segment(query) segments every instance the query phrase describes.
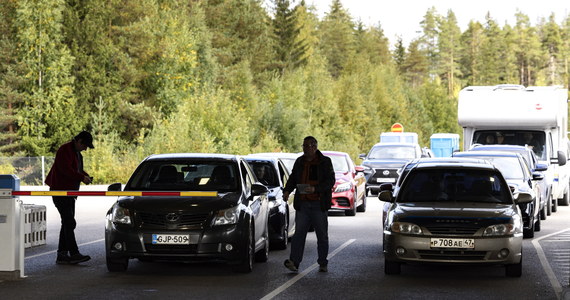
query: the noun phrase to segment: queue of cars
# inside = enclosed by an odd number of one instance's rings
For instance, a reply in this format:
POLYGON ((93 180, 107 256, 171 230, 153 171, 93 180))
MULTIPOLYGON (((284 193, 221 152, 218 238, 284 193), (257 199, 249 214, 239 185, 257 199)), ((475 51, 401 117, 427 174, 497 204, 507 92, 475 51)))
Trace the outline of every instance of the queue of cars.
MULTIPOLYGON (((109 186, 108 191, 141 191, 141 196, 121 196, 107 212, 105 230, 106 268, 113 273, 127 271, 130 258, 142 261, 195 261, 206 260, 227 262, 238 272, 252 272, 254 261, 267 262, 270 247, 274 249, 286 249, 289 240, 295 232, 295 210, 293 206, 294 193, 287 199, 283 199, 283 189, 289 177, 294 160, 302 154, 280 153, 260 153, 243 156, 220 154, 179 153, 152 155, 143 160, 133 173, 124 188, 120 182, 109 186), (153 195, 142 195, 146 190, 153 195)), ((348 216, 354 216, 356 211, 365 211, 366 199, 362 169, 355 166, 349 155, 343 152, 323 151, 325 155, 331 157, 337 180, 333 189, 333 210, 342 210, 348 216)))
MULTIPOLYGON (((499 264, 505 266, 507 276, 519 277, 522 273, 522 238, 532 238, 548 214, 556 210, 542 173, 546 169, 525 146, 478 146, 466 152, 455 152, 450 158, 431 158, 431 154, 413 144, 380 143, 373 146, 368 154, 359 156, 365 161, 357 167, 347 153, 334 151, 320 151, 331 159, 336 176, 331 210, 339 210, 349 217, 366 210, 367 193, 378 193, 378 198, 385 202, 383 210, 383 247, 386 274, 399 274, 403 263, 499 264), (393 166, 376 167, 374 159, 393 160, 393 166)), ((109 271, 127 271, 130 258, 145 261, 179 261, 218 260, 230 263, 237 272, 251 272, 255 261, 267 261, 270 249, 285 249, 295 230, 295 211, 292 196, 283 200, 283 190, 295 161, 302 153, 260 153, 243 156, 234 155, 182 153, 148 156, 136 169, 124 187, 119 183, 109 186, 109 191, 155 191, 153 196, 123 196, 108 210, 105 231, 107 267, 109 271)))

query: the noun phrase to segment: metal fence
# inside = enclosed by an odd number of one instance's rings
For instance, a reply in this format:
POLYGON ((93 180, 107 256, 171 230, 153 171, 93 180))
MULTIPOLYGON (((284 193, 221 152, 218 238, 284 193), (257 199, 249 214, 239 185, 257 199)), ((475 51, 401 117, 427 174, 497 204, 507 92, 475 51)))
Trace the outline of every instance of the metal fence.
POLYGON ((0 157, 0 174, 15 174, 20 180, 20 185, 43 185, 47 174, 53 164, 55 157, 40 156, 42 157, 0 157))

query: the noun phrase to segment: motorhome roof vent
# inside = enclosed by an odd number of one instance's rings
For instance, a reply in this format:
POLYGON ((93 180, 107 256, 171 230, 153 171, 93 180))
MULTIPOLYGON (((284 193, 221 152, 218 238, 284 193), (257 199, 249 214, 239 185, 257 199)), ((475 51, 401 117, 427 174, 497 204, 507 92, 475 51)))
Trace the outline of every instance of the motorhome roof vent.
POLYGON ((503 84, 499 85, 496 85, 495 89, 493 90, 525 90, 525 88, 523 85, 507 84, 503 84))

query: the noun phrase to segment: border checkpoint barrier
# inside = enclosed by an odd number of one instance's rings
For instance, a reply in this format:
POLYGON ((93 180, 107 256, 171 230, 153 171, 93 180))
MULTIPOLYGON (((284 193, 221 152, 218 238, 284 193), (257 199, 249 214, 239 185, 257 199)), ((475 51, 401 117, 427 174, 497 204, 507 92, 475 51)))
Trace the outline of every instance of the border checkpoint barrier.
POLYGON ((16 175, 0 175, 0 235, 3 240, 0 246, 0 280, 14 280, 25 277, 24 272, 24 265, 25 247, 41 245, 46 243, 46 217, 45 206, 24 204, 17 196, 158 196, 191 197, 217 197, 218 193, 214 191, 20 191, 20 181, 16 175))

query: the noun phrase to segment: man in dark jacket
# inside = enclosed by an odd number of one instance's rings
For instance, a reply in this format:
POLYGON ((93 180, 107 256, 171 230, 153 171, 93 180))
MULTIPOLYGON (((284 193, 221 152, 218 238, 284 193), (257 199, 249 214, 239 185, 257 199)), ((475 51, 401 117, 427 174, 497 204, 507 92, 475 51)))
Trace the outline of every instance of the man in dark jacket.
MULTIPOLYGON (((92 182, 92 178, 83 170, 83 158, 80 152, 90 148, 94 148, 92 135, 88 131, 83 131, 73 138, 73 140, 63 145, 58 149, 54 163, 46 178, 45 182, 50 188, 50 190, 78 190, 81 182, 88 184, 92 182)), ((91 258, 87 255, 83 255, 79 252, 75 237, 74 230, 76 228, 75 213, 76 196, 53 196, 53 201, 61 217, 61 226, 56 264, 75 264, 87 261, 91 258)))
POLYGON ((332 191, 335 181, 335 175, 331 160, 319 151, 317 141, 313 136, 304 137, 303 146, 303 150, 304 154, 297 159, 294 164, 291 175, 284 189, 284 199, 288 199, 291 192, 296 189, 294 200, 294 207, 296 210, 296 218, 295 216, 296 228, 295 233, 292 239, 290 258, 284 262, 285 266, 293 272, 297 272, 300 264, 302 260, 307 232, 312 225, 314 227, 317 239, 319 272, 328 272, 328 260, 327 260, 329 244, 328 239, 328 211, 331 207, 332 191))

